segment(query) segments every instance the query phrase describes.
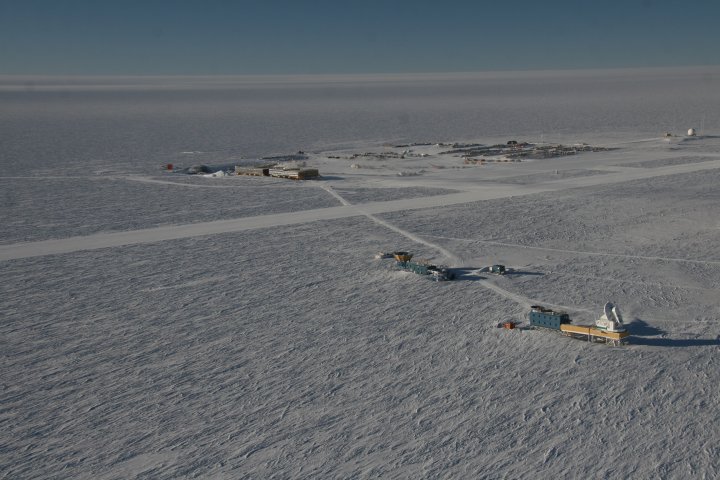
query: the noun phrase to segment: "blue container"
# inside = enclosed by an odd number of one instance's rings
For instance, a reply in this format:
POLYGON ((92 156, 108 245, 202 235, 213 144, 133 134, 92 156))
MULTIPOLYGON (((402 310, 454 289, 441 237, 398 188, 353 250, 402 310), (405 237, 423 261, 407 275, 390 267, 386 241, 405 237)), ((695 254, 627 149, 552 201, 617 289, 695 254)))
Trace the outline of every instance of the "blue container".
POLYGON ((561 324, 567 324, 571 323, 568 313, 558 312, 538 306, 532 306, 529 315, 529 321, 531 326, 541 327, 559 330, 561 324))
POLYGON ((430 265, 416 263, 411 261, 406 261, 404 262, 397 262, 398 267, 405 269, 420 275, 425 275, 429 274, 429 269, 430 265))

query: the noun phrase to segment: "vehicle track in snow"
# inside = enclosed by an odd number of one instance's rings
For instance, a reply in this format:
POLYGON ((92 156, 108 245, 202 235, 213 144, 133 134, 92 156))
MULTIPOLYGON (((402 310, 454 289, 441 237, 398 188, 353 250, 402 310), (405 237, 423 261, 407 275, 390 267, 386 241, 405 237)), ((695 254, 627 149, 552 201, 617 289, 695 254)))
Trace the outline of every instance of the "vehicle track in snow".
MULTIPOLYGON (((377 224, 398 233, 403 236, 416 243, 424 245, 439 252, 453 264, 449 265, 457 267, 463 265, 462 259, 452 252, 438 244, 428 241, 419 236, 390 223, 358 208, 358 211, 377 224)), ((578 312, 580 311, 591 312, 589 310, 572 306, 553 304, 532 299, 503 288, 488 279, 480 279, 478 282, 481 286, 528 309, 532 305, 542 303, 555 308, 578 312)), ((320 186, 346 206, 353 206, 330 186, 325 185, 320 186)))
POLYGON ((527 309, 528 309, 533 305, 541 304, 547 307, 551 307, 557 310, 563 310, 571 312, 585 312, 592 313, 592 310, 581 307, 550 303, 544 300, 539 300, 530 298, 503 288, 488 279, 482 279, 477 282, 485 288, 494 292, 510 300, 527 309))
MULTIPOLYGON (((495 185, 444 195, 367 203, 360 209, 352 204, 294 212, 178 225, 174 225, 112 233, 104 233, 49 240, 0 245, 0 261, 33 257, 172 240, 298 224, 324 220, 329 220, 397 211, 450 206, 488 200, 560 191, 567 189, 597 186, 648 178, 720 168, 720 160, 699 163, 676 165, 634 172, 565 179, 532 186, 495 185)), ((458 258, 447 251, 449 259, 458 258)))
MULTIPOLYGON (((175 181, 159 179, 147 176, 135 175, 113 175, 106 177, 92 177, 95 178, 105 178, 115 180, 122 180, 143 183, 167 185, 175 186, 184 188, 203 189, 242 189, 250 187, 246 184, 226 185, 217 185, 175 182, 175 181)), ((252 188, 277 188, 285 186, 279 183, 272 183, 270 184, 266 184, 252 185, 252 188)), ((212 179, 207 179, 208 181, 212 181, 212 179)))
POLYGON ((439 245, 426 240, 410 232, 388 222, 370 213, 365 211, 361 208, 353 205, 343 197, 329 185, 321 184, 320 186, 339 201, 345 206, 353 206, 357 211, 377 224, 394 231, 417 243, 422 244, 439 252, 448 259, 452 266, 460 266, 462 262, 461 258, 439 245))
POLYGON ((534 250, 592 256, 602 256, 618 258, 656 261, 660 261, 706 265, 720 265, 720 260, 704 260, 688 259, 672 257, 651 256, 624 254, 620 254, 605 252, 598 252, 555 248, 534 246, 504 242, 470 239, 433 235, 427 234, 431 237, 470 243, 475 243, 498 246, 534 250))

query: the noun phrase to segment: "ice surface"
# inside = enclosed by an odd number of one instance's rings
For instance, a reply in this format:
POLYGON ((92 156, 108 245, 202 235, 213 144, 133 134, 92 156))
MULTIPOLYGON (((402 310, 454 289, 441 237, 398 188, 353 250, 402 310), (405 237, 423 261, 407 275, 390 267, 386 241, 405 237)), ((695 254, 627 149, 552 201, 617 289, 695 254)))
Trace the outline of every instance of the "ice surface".
POLYGON ((161 225, 207 221, 326 207, 338 205, 338 201, 320 189, 271 179, 253 178, 214 179, 195 177, 188 179, 178 175, 160 175, 154 176, 95 174, 85 176, 0 178, 5 207, 0 212, 0 243, 74 236, 101 232, 130 230, 161 225))
POLYGON ((720 368, 720 236, 718 183, 720 174, 718 69, 675 70, 493 74, 410 77, 135 79, 0 79, 1 186, 0 273, 0 478, 386 478, 714 478, 720 475, 720 368), (617 150, 530 162, 464 167, 460 158, 437 156, 429 146, 427 158, 384 160, 383 168, 353 169, 337 152, 363 151, 399 141, 540 140, 579 141, 614 146, 617 150), (621 306, 631 343, 619 348, 569 339, 550 331, 495 328, 503 320, 524 321, 530 303, 564 307, 578 324, 595 321, 607 300, 621 306), (162 173, 161 164, 226 163, 235 159, 293 152, 306 149, 325 178, 311 183, 247 177, 201 178, 162 173), (460 280, 436 283, 373 259, 374 253, 398 248, 458 268, 460 280), (494 262, 513 267, 513 274, 482 279, 472 272, 494 262), (706 128, 697 139, 665 141, 661 134, 699 126, 706 128), (398 170, 424 173, 398 178, 398 170))

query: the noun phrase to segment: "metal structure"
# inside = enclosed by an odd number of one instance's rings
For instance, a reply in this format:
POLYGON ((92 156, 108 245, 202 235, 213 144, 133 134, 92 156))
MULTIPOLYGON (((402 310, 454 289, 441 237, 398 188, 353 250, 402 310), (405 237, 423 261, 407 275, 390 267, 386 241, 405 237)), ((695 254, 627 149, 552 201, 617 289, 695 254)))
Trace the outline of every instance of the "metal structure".
POLYGON ((623 323, 622 316, 617 306, 610 302, 607 302, 604 307, 604 313, 596 322, 596 328, 609 332, 625 332, 626 330, 623 323))
POLYGON ((528 316, 530 325, 540 327, 558 330, 560 330, 561 325, 572 323, 567 313, 550 309, 540 306, 534 305, 536 306, 531 306, 531 310, 528 316))
POLYGON ((391 254, 384 252, 380 252, 374 256, 378 259, 387 258, 391 255, 395 260, 397 267, 420 275, 426 275, 430 276, 436 281, 442 281, 453 280, 455 276, 454 272, 445 266, 439 266, 424 260, 412 261, 413 254, 405 251, 396 251, 391 254))
POLYGON ((479 273, 491 273, 497 275, 503 275, 515 272, 513 269, 504 265, 498 264, 492 264, 494 265, 485 266, 478 270, 479 273))
POLYGON ((285 168, 277 166, 269 169, 269 174, 271 177, 292 179, 297 180, 304 180, 317 178, 320 176, 318 169, 310 168, 285 168))
POLYGON ((539 306, 532 306, 528 318, 531 326, 558 330, 567 336, 582 338, 592 342, 598 339, 612 345, 622 344, 629 335, 622 322, 622 317, 618 307, 608 302, 604 308, 604 314, 596 321, 595 325, 572 325, 568 314, 539 306))
POLYGON ((279 178, 284 178, 298 180, 304 180, 318 178, 320 177, 319 170, 315 168, 310 168, 282 165, 266 165, 244 166, 239 165, 234 168, 236 175, 263 176, 269 176, 279 178))
POLYGON ((236 166, 235 171, 236 175, 262 176, 269 176, 269 167, 265 167, 261 166, 252 167, 236 166))
POLYGON ((396 261, 397 262, 408 262, 412 259, 413 255, 411 253, 403 251, 397 251, 392 254, 396 261))

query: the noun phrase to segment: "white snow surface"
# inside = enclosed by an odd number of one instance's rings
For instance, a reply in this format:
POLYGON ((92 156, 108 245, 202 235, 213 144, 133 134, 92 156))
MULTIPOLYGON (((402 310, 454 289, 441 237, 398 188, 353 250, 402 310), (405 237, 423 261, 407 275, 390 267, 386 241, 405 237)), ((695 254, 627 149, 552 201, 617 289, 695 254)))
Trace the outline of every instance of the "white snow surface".
POLYGON ((0 188, 0 478, 718 478, 720 474, 720 189, 720 69, 696 69, 339 77, 155 79, 51 79, 0 77, 0 131, 2 138, 0 188), (541 160, 468 166, 436 145, 390 148, 398 143, 461 141, 488 143, 510 140, 601 144, 614 150, 541 160), (507 319, 526 324, 530 304, 567 309, 576 324, 592 324, 608 300, 620 306, 631 335, 629 345, 617 347, 571 339, 552 331, 495 328, 507 319), (324 179, 304 182, 254 177, 202 178, 162 173, 160 164, 225 164, 240 157, 289 153, 304 149, 324 179), (375 252, 402 249, 457 269, 458 280, 440 283, 394 268, 392 260, 374 260, 375 252), (408 150, 427 156, 347 159, 352 153, 408 150), (497 262, 514 268, 512 275, 479 277, 476 270, 497 262), (696 138, 680 136, 690 127, 701 127, 696 138))

